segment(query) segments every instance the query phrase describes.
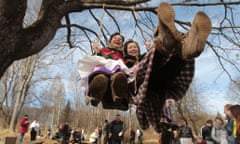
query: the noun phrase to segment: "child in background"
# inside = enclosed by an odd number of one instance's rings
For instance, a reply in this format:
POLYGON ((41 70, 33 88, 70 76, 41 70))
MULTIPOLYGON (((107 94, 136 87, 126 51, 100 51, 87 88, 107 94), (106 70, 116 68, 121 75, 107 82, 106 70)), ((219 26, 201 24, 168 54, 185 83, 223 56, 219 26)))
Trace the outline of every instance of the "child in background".
POLYGON ((216 143, 217 141, 217 144, 228 144, 227 139, 227 132, 225 128, 224 127, 224 123, 222 118, 220 118, 222 117, 218 115, 215 119, 215 123, 213 127, 211 132, 211 136, 216 143))

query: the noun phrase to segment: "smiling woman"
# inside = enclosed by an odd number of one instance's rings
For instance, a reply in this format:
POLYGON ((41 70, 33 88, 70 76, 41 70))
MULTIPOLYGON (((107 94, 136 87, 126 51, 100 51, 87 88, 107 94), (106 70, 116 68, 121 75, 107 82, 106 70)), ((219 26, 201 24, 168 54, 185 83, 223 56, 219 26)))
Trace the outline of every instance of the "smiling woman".
POLYGON ((94 66, 94 68, 90 70, 86 78, 88 82, 86 88, 86 98, 91 100, 87 101, 87 105, 89 102, 96 107, 101 101, 103 108, 107 109, 111 109, 128 110, 128 87, 126 73, 126 67, 124 64, 124 60, 123 56, 122 49, 124 38, 120 33, 115 33, 110 36, 108 47, 103 48, 99 49, 98 47, 94 47, 95 54, 99 56, 92 57, 99 63, 91 63, 93 62, 84 63, 80 59, 79 64, 79 69, 80 75, 84 67, 90 67, 86 64, 90 64, 94 66), (106 61, 106 63, 100 63, 100 58, 102 61, 106 61), (108 67, 110 63, 112 67, 108 67))

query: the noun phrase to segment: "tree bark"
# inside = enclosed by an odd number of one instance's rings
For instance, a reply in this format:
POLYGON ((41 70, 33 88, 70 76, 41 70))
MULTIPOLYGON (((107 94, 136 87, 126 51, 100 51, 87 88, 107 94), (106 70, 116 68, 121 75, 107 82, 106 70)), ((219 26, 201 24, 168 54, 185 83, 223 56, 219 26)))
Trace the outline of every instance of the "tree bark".
MULTIPOLYGON (((58 5, 54 5, 49 1, 43 1, 38 20, 29 27, 23 28, 23 20, 24 16, 22 13, 26 11, 26 4, 16 5, 15 8, 8 9, 9 4, 8 0, 0 0, 0 7, 2 7, 0 11, 0 70, 0 78, 8 67, 16 60, 22 59, 35 54, 42 50, 54 37, 57 30, 61 24, 61 18, 65 15, 66 11, 59 12, 58 5), (19 8, 21 13, 17 12, 19 8), (13 14, 9 13, 12 12, 13 14)), ((22 2, 17 2, 20 3, 22 2)))

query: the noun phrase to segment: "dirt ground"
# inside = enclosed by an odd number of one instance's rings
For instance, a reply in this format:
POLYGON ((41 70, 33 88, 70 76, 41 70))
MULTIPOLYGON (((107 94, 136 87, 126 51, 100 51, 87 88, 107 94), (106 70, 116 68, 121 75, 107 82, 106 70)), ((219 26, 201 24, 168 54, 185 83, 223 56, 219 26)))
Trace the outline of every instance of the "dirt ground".
MULTIPOLYGON (((153 130, 149 129, 150 130, 144 131, 143 139, 143 143, 146 144, 157 144, 157 135, 153 130)), ((4 139, 2 138, 9 137, 15 137, 18 141, 19 133, 10 131, 8 130, 1 130, 0 133, 0 140, 1 138, 0 142, 2 144, 1 141, 4 139)), ((48 139, 47 140, 44 136, 42 137, 37 137, 37 141, 41 141, 45 144, 59 144, 60 142, 54 140, 48 139)), ((23 144, 31 144, 30 140, 30 136, 29 133, 27 133, 24 138, 24 140, 23 144)))
MULTIPOLYGON (((16 140, 16 144, 17 142, 19 137, 19 133, 10 131, 8 130, 1 130, 0 133, 0 138, 1 140, 0 142, 1 144, 4 144, 2 143, 1 142, 2 141, 4 141, 2 140, 7 137, 14 138, 15 136, 16 140)), ((45 137, 37 137, 37 141, 44 141, 44 144, 59 144, 57 143, 59 142, 55 141, 48 139, 43 138, 45 137)), ((28 132, 24 137, 24 141, 23 144, 28 144, 28 143, 30 144, 30 136, 28 132)))

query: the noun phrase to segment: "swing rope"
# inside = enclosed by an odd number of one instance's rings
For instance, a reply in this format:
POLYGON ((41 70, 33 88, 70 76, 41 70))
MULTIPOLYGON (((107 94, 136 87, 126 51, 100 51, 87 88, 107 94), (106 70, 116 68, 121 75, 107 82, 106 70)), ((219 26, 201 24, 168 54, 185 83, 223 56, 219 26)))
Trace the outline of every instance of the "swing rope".
POLYGON ((132 13, 135 21, 134 28, 133 26, 134 31, 132 32, 136 33, 137 19, 137 15, 135 11, 135 9, 136 8, 132 7, 132 13))
POLYGON ((99 30, 97 43, 100 44, 101 39, 102 35, 103 21, 103 20, 105 13, 105 4, 103 4, 101 18, 100 16, 100 21, 99 30))

